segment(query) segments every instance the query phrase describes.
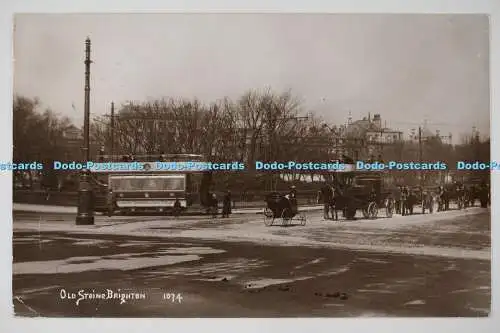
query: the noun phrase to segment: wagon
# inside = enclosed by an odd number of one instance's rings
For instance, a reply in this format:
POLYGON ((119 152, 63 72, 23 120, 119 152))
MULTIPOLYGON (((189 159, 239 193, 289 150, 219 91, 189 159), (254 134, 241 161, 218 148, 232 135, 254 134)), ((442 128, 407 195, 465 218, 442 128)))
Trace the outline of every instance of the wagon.
POLYGON ((293 221, 298 221, 300 225, 304 226, 306 223, 306 215, 301 212, 299 214, 296 199, 275 192, 268 195, 265 200, 266 202, 266 207, 263 213, 264 218, 264 222, 266 226, 272 226, 278 220, 282 226, 292 225, 293 221))
POLYGON ((364 217, 372 219, 378 217, 379 209, 384 209, 386 217, 392 217, 395 209, 395 200, 392 191, 388 190, 383 187, 383 179, 381 173, 373 172, 365 172, 355 171, 339 174, 336 179, 336 192, 337 194, 335 199, 336 205, 335 209, 342 211, 345 218, 352 219, 355 217, 357 210, 361 210, 364 217))

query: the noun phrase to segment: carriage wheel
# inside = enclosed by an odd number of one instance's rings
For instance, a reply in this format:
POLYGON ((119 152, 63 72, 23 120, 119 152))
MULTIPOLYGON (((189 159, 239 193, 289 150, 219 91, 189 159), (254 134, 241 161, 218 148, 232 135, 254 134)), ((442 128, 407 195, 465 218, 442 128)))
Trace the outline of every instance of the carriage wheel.
POLYGON ((272 210, 268 208, 265 208, 263 213, 264 217, 264 222, 266 226, 272 226, 274 221, 274 214, 272 210))
POLYGON ((370 218, 376 218, 378 214, 378 207, 376 203, 375 202, 371 202, 368 207, 368 211, 370 218))
POLYGON ((364 218, 366 218, 366 219, 370 217, 369 210, 369 204, 368 206, 362 209, 362 213, 364 218))
POLYGON ((385 209, 386 213, 386 217, 390 218, 393 216, 395 208, 395 204, 394 199, 387 199, 386 201, 386 205, 385 209))
POLYGON ((286 216, 289 216, 289 213, 287 212, 291 211, 287 208, 286 208, 284 209, 283 209, 281 217, 282 219, 282 224, 283 226, 287 226, 289 224, 290 218, 286 216))
POLYGON ((300 222, 300 223, 301 226, 305 226, 306 225, 306 221, 307 219, 305 214, 304 213, 300 213, 298 218, 300 222))

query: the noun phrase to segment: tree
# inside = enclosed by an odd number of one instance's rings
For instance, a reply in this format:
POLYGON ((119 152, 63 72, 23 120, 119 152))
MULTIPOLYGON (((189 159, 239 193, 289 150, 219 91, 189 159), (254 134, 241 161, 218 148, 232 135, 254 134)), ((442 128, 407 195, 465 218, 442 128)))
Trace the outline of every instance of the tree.
MULTIPOLYGON (((41 111, 41 104, 37 98, 32 99, 21 96, 15 96, 13 103, 13 159, 15 163, 37 161, 51 165, 54 160, 64 160, 65 144, 64 132, 72 125, 68 118, 60 117, 55 113, 49 109, 41 111)), ((30 182, 32 184, 31 173, 29 173, 30 182)), ((45 172, 48 172, 46 168, 45 172)))

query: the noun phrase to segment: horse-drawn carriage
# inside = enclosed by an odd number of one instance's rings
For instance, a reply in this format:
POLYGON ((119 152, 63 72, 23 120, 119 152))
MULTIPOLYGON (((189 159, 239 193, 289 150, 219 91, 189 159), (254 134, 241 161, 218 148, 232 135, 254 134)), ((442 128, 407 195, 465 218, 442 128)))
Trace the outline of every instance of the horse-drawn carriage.
POLYGON ((355 217, 357 210, 361 210, 364 218, 377 218, 380 209, 384 209, 387 217, 392 217, 395 209, 395 203, 393 191, 384 185, 384 178, 382 172, 373 172, 352 171, 348 172, 335 174, 335 200, 334 210, 342 210, 344 218, 351 219, 355 217))
POLYGON ((266 226, 271 226, 278 220, 282 226, 286 226, 291 224, 295 221, 298 221, 303 227, 306 223, 306 215, 298 211, 297 199, 289 195, 285 195, 275 192, 272 193, 267 195, 265 199, 267 206, 264 210, 264 222, 266 226))

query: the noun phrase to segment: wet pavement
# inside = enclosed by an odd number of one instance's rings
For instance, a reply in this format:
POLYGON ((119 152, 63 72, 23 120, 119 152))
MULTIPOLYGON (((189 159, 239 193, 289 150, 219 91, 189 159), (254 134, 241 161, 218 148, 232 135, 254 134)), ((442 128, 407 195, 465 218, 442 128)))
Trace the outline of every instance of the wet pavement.
POLYGON ((389 219, 346 221, 323 221, 319 212, 309 212, 306 226, 295 224, 290 227, 265 227, 261 216, 239 215, 228 219, 144 217, 96 217, 96 226, 75 226, 73 215, 33 213, 14 213, 13 301, 16 314, 23 316, 174 317, 281 317, 416 316, 487 316, 490 310, 491 290, 490 211, 472 207, 465 211, 454 211, 424 216, 396 217, 389 219))

